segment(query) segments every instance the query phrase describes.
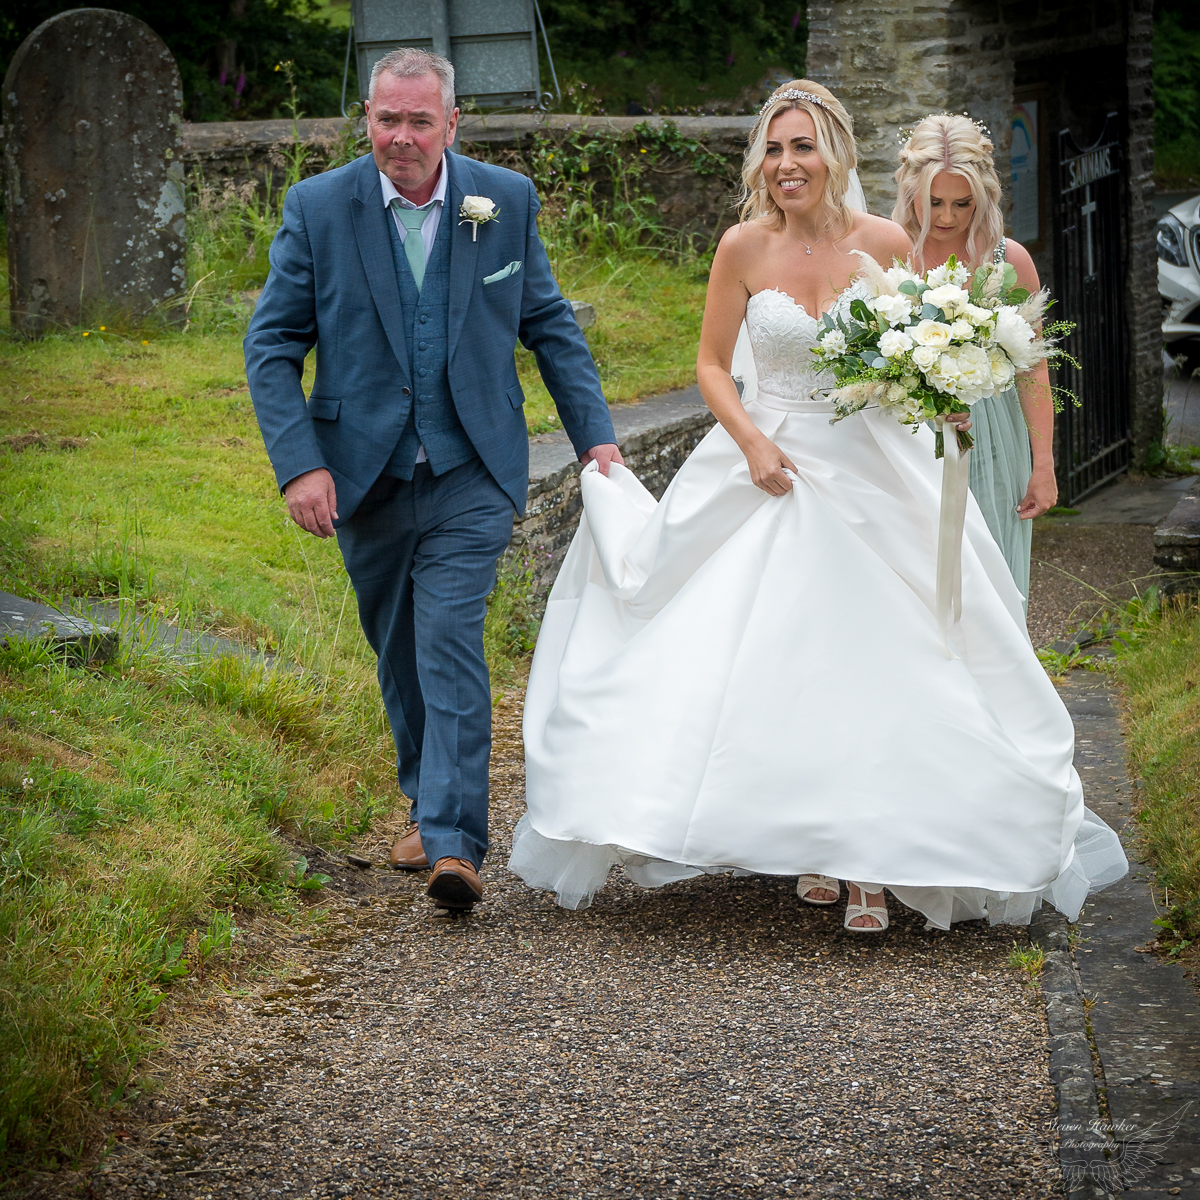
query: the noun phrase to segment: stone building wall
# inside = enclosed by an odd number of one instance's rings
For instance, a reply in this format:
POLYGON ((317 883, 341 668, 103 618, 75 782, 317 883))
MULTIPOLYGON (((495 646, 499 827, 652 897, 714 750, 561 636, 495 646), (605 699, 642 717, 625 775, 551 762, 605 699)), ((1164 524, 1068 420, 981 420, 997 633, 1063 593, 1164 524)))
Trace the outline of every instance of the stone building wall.
MULTIPOLYGON (((870 209, 889 216, 894 199, 899 130, 932 111, 968 112, 992 130, 998 171, 1009 204, 1011 121, 1015 91, 1036 84, 1043 85, 1042 124, 1047 131, 1070 128, 1083 149, 1099 135, 1108 111, 1124 115, 1126 280, 1124 292, 1134 467, 1142 463, 1149 445, 1162 437, 1160 304, 1157 293, 1152 169, 1153 147, 1153 100, 1151 84, 1152 0, 815 0, 809 0, 809 74, 839 95, 854 116, 862 180, 870 209)), ((1044 243, 1030 248, 1043 282, 1055 289, 1052 197, 1044 198, 1044 243)))

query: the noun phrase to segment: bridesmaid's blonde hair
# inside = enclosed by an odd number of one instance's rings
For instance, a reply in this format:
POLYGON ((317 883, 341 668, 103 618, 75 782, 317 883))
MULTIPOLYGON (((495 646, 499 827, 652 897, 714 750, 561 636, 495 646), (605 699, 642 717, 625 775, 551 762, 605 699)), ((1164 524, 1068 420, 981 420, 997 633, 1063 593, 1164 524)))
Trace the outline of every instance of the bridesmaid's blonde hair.
POLYGON ((891 218, 905 230, 913 244, 913 262, 920 262, 924 244, 931 227, 931 188, 934 177, 942 172, 959 175, 968 182, 976 205, 966 234, 969 260, 976 265, 991 254, 1003 235, 1003 220, 1000 206, 1001 191, 993 160, 993 144, 986 132, 965 115, 930 114, 919 122, 900 151, 900 166, 896 173, 897 199, 891 218), (917 199, 923 201, 924 217, 917 216, 917 199))
POLYGON ((770 122, 782 112, 795 108, 808 113, 815 124, 817 153, 829 171, 822 201, 827 215, 826 228, 836 228, 841 236, 850 231, 852 215, 845 202, 850 173, 857 165, 852 119, 845 108, 828 89, 810 80, 796 80, 782 85, 766 101, 751 131, 743 163, 740 221, 759 220, 770 228, 782 230, 784 222, 782 212, 771 196, 763 172, 770 122))

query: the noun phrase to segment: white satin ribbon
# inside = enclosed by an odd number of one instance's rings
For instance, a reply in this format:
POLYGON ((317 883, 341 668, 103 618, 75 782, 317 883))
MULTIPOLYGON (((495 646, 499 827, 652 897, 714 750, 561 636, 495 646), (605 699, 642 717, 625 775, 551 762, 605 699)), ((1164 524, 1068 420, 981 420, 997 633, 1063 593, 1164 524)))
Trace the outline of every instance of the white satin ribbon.
POLYGON ((936 612, 944 650, 948 657, 954 657, 949 642, 950 627, 961 618, 962 545, 969 477, 969 451, 960 449, 955 426, 945 421, 942 415, 935 418, 936 429, 943 434, 944 453, 938 540, 936 578, 936 612))

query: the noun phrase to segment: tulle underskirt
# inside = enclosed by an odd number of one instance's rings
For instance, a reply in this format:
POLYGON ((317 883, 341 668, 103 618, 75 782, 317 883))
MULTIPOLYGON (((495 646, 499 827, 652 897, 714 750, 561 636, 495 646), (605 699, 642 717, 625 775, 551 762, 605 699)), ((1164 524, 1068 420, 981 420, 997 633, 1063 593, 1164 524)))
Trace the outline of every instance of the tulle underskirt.
MULTIPOLYGON (((1039 891, 999 892, 977 887, 883 885, 903 904, 925 915, 928 928, 949 929, 953 922, 985 919, 991 924, 1026 925, 1045 902, 1075 922, 1088 895, 1124 877, 1128 865, 1116 834, 1097 816, 1086 808, 1067 867, 1047 886, 1039 891)), ((614 866, 621 866, 626 876, 641 887, 654 888, 706 874, 731 873, 744 876, 759 873, 734 864, 708 865, 670 862, 617 846, 547 838, 535 831, 526 813, 515 828, 510 868, 532 888, 555 893, 557 904, 571 910, 588 908, 596 891, 604 887, 614 866)))

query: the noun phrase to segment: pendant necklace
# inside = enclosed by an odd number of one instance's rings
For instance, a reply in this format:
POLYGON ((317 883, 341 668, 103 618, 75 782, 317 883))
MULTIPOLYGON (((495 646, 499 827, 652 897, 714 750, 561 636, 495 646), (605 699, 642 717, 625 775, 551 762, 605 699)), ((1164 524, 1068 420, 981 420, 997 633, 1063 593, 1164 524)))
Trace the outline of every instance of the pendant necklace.
POLYGON ((813 242, 811 245, 804 242, 793 234, 787 228, 785 223, 785 233, 804 247, 807 255, 812 255, 812 247, 819 244, 824 238, 824 234, 813 242))

